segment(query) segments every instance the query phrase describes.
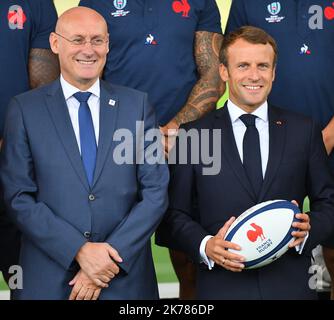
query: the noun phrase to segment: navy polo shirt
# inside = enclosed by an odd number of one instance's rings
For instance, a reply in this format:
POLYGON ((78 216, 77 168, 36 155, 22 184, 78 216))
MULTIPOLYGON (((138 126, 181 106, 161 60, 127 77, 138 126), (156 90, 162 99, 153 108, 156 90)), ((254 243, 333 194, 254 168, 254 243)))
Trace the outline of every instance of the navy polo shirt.
POLYGON ((49 43, 49 35, 54 29, 57 18, 57 14, 52 0, 0 0, 0 42, 1 46, 0 55, 0 67, 1 71, 0 86, 0 137, 2 137, 6 110, 10 99, 14 96, 29 89, 29 82, 28 67, 29 53, 31 48, 50 48, 49 43))
POLYGON ((334 19, 329 20, 322 14, 323 28, 314 30, 309 27, 309 23, 314 19, 314 14, 308 12, 312 5, 318 5, 321 11, 332 5, 332 1, 306 0, 286 0, 278 2, 267 0, 233 0, 226 31, 228 32, 244 25, 252 25, 266 30, 277 41, 279 53, 275 79, 269 100, 272 104, 310 116, 325 127, 334 115, 334 19))
POLYGON ((116 84, 132 87, 143 91, 148 92, 150 101, 153 105, 156 111, 159 124, 164 125, 170 121, 185 104, 190 93, 198 78, 193 48, 195 31, 204 31, 221 33, 220 16, 215 0, 188 0, 184 1, 166 0, 81 0, 80 5, 90 7, 102 14, 108 23, 110 38, 110 49, 104 74, 106 80, 116 84))

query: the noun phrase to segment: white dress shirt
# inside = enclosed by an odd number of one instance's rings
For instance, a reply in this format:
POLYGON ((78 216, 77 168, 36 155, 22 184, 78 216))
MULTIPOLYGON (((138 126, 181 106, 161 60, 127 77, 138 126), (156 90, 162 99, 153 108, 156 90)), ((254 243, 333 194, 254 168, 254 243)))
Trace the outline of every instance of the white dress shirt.
MULTIPOLYGON (((255 125, 259 133, 260 148, 261 156, 262 170, 263 178, 265 174, 268 161, 269 151, 269 137, 268 106, 267 102, 265 102, 260 106, 253 112, 251 114, 257 117, 255 123, 255 125)), ((248 113, 238 107, 229 100, 228 101, 227 106, 231 121, 232 125, 233 132, 239 155, 242 163, 243 163, 243 141, 244 135, 247 129, 245 124, 240 120, 240 116, 248 113)), ((224 128, 221 129, 224 130, 224 128)))
MULTIPOLYGON (((81 90, 75 87, 66 81, 61 74, 60 81, 61 85, 69 113, 72 124, 73 129, 75 134, 79 149, 81 154, 80 135, 79 122, 78 118, 78 114, 80 103, 73 95, 81 90)), ((91 112, 95 135, 97 145, 98 145, 99 129, 100 100, 100 82, 98 78, 97 80, 89 89, 85 91, 92 93, 87 102, 91 112)))
MULTIPOLYGON (((269 154, 269 132, 268 109, 268 105, 266 101, 253 112, 251 114, 257 117, 255 123, 255 125, 259 133, 260 147, 262 169, 263 179, 265 176, 269 154)), ((239 155, 242 163, 243 161, 243 141, 244 135, 246 131, 246 125, 240 120, 240 116, 247 113, 232 102, 233 101, 228 100, 227 105, 228 110, 232 125, 233 132, 239 155)), ((200 254, 202 261, 207 264, 210 270, 214 267, 214 262, 208 258, 205 252, 206 242, 214 236, 209 235, 204 238, 201 242, 200 247, 200 254)), ((307 235, 304 242, 299 246, 295 249, 301 253, 308 235, 307 235)))

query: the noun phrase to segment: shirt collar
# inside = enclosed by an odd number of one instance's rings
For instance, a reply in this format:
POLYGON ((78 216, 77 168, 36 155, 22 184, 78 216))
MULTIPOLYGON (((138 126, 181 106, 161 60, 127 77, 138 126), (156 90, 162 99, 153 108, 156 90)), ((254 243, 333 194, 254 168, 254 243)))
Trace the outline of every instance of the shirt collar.
MULTIPOLYGON (((232 123, 233 123, 240 119, 238 118, 242 115, 247 113, 246 112, 236 105, 230 100, 228 100, 227 105, 227 106, 232 123)), ((269 121, 268 120, 268 104, 266 100, 263 104, 258 107, 255 111, 250 114, 252 114, 256 116, 265 122, 269 121)))
MULTIPOLYGON (((72 85, 64 79, 62 75, 60 77, 60 81, 65 99, 66 100, 67 100, 75 94, 76 92, 80 91, 79 89, 72 85)), ((91 93, 99 98, 100 96, 100 84, 99 77, 96 81, 89 89, 85 90, 85 92, 91 92, 91 93)))

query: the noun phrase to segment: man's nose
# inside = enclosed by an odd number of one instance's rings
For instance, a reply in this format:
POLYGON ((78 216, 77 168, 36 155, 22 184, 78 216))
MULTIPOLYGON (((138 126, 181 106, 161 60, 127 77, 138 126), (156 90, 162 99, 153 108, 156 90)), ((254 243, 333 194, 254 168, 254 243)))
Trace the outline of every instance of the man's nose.
POLYGON ((250 80, 254 81, 258 81, 260 79, 260 75, 259 71, 257 67, 251 67, 249 70, 249 72, 248 76, 250 80))
POLYGON ((81 49, 84 53, 89 54, 93 54, 94 52, 94 48, 92 44, 90 43, 92 42, 87 41, 82 45, 81 49))

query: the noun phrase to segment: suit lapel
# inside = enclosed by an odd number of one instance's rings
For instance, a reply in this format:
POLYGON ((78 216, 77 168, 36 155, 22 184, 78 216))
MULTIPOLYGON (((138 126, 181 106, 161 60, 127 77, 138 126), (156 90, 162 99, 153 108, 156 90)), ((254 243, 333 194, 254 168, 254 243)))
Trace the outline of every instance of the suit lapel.
POLYGON ((256 196, 250 183, 242 164, 236 144, 233 132, 231 121, 226 104, 217 114, 215 121, 214 128, 222 129, 222 149, 225 156, 228 162, 234 173, 237 177, 240 183, 251 197, 256 201, 256 196))
POLYGON ((119 107, 119 100, 116 94, 114 94, 110 88, 101 80, 100 107, 100 126, 98 146, 96 165, 94 174, 93 187, 97 181, 100 176, 110 148, 113 140, 113 134, 114 134, 119 107))
POLYGON ((261 189, 259 198, 259 202, 263 201, 264 197, 272 182, 277 172, 278 168, 280 164, 284 149, 286 136, 286 124, 285 120, 279 111, 279 110, 269 105, 268 113, 269 121, 269 155, 267 167, 265 176, 263 184, 261 189))
POLYGON ((57 80, 51 85, 49 90, 47 94, 47 107, 59 137, 62 143, 71 163, 74 170, 77 174, 82 183, 87 190, 89 190, 89 186, 84 168, 82 162, 77 142, 65 100, 61 86, 59 80, 57 80))

